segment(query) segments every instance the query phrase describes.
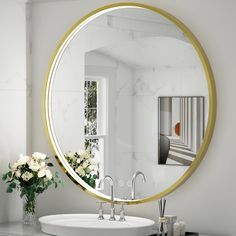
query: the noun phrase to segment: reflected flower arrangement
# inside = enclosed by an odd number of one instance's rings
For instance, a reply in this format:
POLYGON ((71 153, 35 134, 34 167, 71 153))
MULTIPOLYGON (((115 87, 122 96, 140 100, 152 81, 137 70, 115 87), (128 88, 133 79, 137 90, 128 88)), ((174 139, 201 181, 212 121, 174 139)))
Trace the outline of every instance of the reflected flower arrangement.
POLYGON ((99 178, 98 165, 97 163, 88 151, 82 150, 80 150, 76 152, 71 152, 71 151, 65 154, 65 157, 73 169, 79 176, 85 182, 94 189, 96 186, 96 180, 99 178))

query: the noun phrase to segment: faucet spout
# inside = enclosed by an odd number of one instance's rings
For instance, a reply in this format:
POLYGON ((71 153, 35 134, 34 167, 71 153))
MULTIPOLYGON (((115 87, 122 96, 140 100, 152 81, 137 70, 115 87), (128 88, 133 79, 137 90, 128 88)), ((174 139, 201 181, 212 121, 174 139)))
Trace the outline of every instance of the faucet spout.
POLYGON ((131 187, 131 200, 135 200, 135 185, 137 176, 141 175, 144 183, 145 181, 146 183, 146 178, 143 172, 139 171, 138 171, 134 173, 132 178, 131 187))
POLYGON ((108 182, 110 185, 110 189, 111 205, 111 212, 110 219, 108 219, 112 221, 116 220, 115 217, 115 212, 114 197, 114 182, 111 176, 107 175, 99 181, 98 187, 101 187, 102 182, 108 181, 108 182))

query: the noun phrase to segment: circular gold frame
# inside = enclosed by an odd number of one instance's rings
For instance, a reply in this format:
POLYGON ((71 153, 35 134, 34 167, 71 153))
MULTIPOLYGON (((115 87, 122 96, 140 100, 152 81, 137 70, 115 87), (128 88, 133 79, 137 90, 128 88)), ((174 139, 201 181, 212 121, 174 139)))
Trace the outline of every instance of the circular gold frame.
POLYGON ((75 183, 80 186, 83 190, 91 195, 104 201, 110 201, 106 195, 98 194, 92 191, 90 187, 77 182, 73 176, 63 164, 60 158, 60 154, 56 142, 56 138, 52 128, 51 105, 51 92, 53 76, 62 55, 63 51, 76 33, 76 30, 83 25, 90 19, 98 14, 100 14, 107 10, 115 9, 125 7, 132 7, 148 9, 165 17, 174 23, 178 28, 182 30, 194 47, 202 63, 207 81, 209 96, 209 107, 208 122, 204 138, 201 146, 197 154, 195 159, 184 175, 179 178, 175 183, 162 192, 156 195, 147 198, 135 200, 127 200, 117 199, 115 203, 125 202, 128 204, 135 204, 147 202, 158 199, 172 192, 189 178, 196 169, 202 160, 206 152, 212 137, 215 124, 217 103, 215 83, 211 67, 207 57, 200 43, 190 30, 179 20, 175 17, 162 9, 152 6, 144 4, 126 2, 109 5, 99 8, 84 16, 77 22, 74 25, 64 36, 58 45, 54 53, 50 62, 46 76, 44 89, 43 104, 44 123, 49 141, 55 156, 59 156, 56 158, 64 171, 70 178, 75 183))

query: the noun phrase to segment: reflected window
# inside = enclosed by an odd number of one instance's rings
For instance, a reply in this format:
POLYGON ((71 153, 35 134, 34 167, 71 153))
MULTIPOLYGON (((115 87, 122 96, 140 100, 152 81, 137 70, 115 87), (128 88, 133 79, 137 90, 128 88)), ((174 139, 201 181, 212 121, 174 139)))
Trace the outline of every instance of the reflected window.
POLYGON ((97 135, 97 112, 98 114, 97 109, 98 108, 97 103, 98 99, 97 98, 97 81, 85 81, 84 91, 85 91, 84 97, 85 109, 84 113, 85 115, 85 135, 97 135))
POLYGON ((85 123, 84 127, 85 141, 85 149, 89 151, 91 155, 98 164, 99 179, 104 177, 104 162, 105 150, 106 128, 106 113, 107 115, 106 106, 107 97, 106 92, 106 81, 104 78, 90 77, 86 77, 84 85, 84 107, 85 123))

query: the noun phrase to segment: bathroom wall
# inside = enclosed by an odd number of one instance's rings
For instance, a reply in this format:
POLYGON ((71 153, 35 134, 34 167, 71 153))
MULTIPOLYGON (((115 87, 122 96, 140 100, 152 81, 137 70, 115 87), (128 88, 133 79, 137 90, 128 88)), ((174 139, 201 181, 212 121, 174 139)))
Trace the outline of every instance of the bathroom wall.
MULTIPOLYGON (((137 1, 163 8, 173 14, 188 25, 198 38, 207 53, 213 69, 218 90, 218 110, 216 127, 213 138, 205 158, 194 174, 184 185, 168 196, 167 213, 176 214, 187 222, 188 230, 206 232, 221 235, 234 235, 235 229, 234 219, 235 209, 235 169, 235 156, 233 148, 234 144, 236 112, 233 108, 236 97, 235 89, 235 43, 236 31, 233 25, 236 19, 234 12, 236 6, 234 1, 220 1, 208 0, 204 1, 186 0, 166 1, 162 0, 137 1)), ((56 44, 69 27, 79 18, 97 7, 114 2, 110 0, 93 1, 80 1, 41 3, 33 5, 33 76, 34 80, 33 89, 33 104, 32 117, 34 136, 32 142, 32 149, 51 153, 43 127, 41 105, 43 81, 47 66, 56 44)), ((67 212, 96 212, 96 200, 86 194, 76 186, 58 169, 65 182, 65 188, 56 190, 51 190, 39 198, 39 215, 67 212)), ((136 214, 156 219, 158 214, 156 201, 140 205, 127 207, 127 214, 136 214)))
MULTIPOLYGON (((158 0, 137 0, 137 2, 153 5, 165 9, 183 21, 196 35, 206 52, 211 63, 217 87, 218 105, 218 110, 216 126, 213 138, 206 155, 200 166, 188 181, 174 192, 168 196, 167 213, 176 214, 187 222, 187 228, 192 231, 198 231, 218 235, 235 235, 236 226, 234 222, 236 193, 235 186, 236 174, 235 170, 236 162, 234 144, 236 129, 235 122, 236 118, 235 103, 236 96, 235 89, 235 52, 236 29, 234 25, 236 21, 235 9, 236 4, 234 0, 221 1, 209 0, 202 1, 192 0, 178 0, 174 1, 158 0)), ((61 1, 48 3, 44 1, 33 4, 32 13, 32 76, 33 80, 32 89, 32 150, 45 152, 52 155, 43 126, 42 111, 42 95, 44 78, 50 58, 59 40, 69 27, 78 19, 90 11, 100 6, 116 2, 115 0, 89 0, 79 0, 77 1, 61 1)), ((67 178, 55 162, 56 167, 65 183, 65 187, 55 190, 50 190, 38 198, 38 215, 68 212, 96 212, 96 199, 86 194, 67 178)), ((26 101, 18 105, 19 100, 17 96, 19 87, 14 92, 14 99, 12 112, 6 108, 6 100, 3 98, 1 107, 3 114, 7 114, 7 121, 1 121, 1 139, 0 145, 7 145, 1 150, 1 169, 11 158, 15 158, 18 153, 26 151, 25 131, 25 117, 21 117, 25 112, 26 101), (9 117, 15 117, 12 122, 9 117), (4 129, 6 135, 2 135, 4 129)), ((0 28, 9 31, 5 24, 15 27, 15 31, 23 29, 25 24, 21 17, 21 8, 14 14, 13 7, 7 16, 2 4, 1 7, 0 22, 4 27, 0 28)), ((157 201, 143 204, 126 207, 127 214, 144 216, 155 219, 158 214, 157 201)), ((6 204, 9 198, 4 195, 1 184, 1 200, 0 205, 1 219, 13 219, 21 217, 17 214, 16 205, 20 208, 19 204, 6 204), (9 206, 15 210, 13 214, 9 215, 9 206)), ((9 50, 16 43, 23 42, 21 33, 17 32, 13 37, 9 36, 5 39, 1 38, 1 46, 8 45, 10 46, 1 48, 1 53, 5 51, 5 54, 22 52, 25 44, 17 45, 16 50, 9 50), (18 40, 10 42, 13 38, 18 40)), ((7 67, 1 67, 1 79, 7 74, 15 72, 18 67, 25 68, 23 55, 16 61, 10 61, 9 65, 14 66, 14 70, 2 71, 7 67)), ((12 55, 11 60, 19 57, 12 55)), ((1 59, 1 64, 7 60, 1 59)), ((5 94, 1 91, 1 97, 5 94)))
MULTIPOLYGON (((19 153, 26 153, 27 147, 27 142, 26 138, 27 132, 27 95, 30 90, 29 86, 27 86, 27 74, 26 67, 27 63, 26 58, 26 6, 22 3, 16 3, 6 0, 2 0, 0 3, 0 27, 1 31, 0 42, 0 121, 0 176, 8 170, 8 163, 16 161, 18 158, 19 153)), ((21 201, 17 193, 9 194, 6 193, 6 186, 0 179, 0 222, 19 219, 21 216, 21 201)))

